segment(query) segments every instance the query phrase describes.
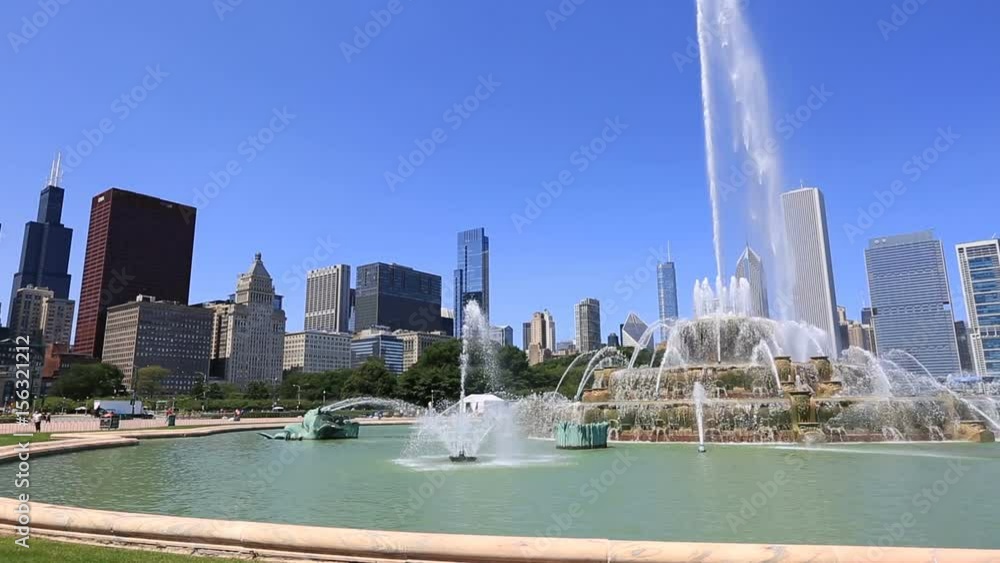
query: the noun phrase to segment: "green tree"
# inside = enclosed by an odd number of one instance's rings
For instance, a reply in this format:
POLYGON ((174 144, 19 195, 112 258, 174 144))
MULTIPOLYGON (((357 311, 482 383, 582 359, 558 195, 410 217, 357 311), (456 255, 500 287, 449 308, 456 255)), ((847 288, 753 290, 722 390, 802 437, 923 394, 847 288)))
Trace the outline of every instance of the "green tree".
POLYGON ((192 387, 189 393, 189 396, 199 398, 201 398, 206 390, 206 388, 202 381, 197 381, 192 387))
POLYGON ((211 383, 208 388, 206 394, 208 399, 220 400, 226 398, 225 393, 219 383, 211 383))
POLYGON ((244 395, 246 399, 253 400, 265 400, 271 398, 271 389, 267 384, 261 381, 253 381, 250 382, 244 395))
POLYGON ((59 396, 77 400, 95 397, 105 397, 112 396, 121 391, 123 376, 121 371, 116 367, 109 364, 96 363, 92 364, 75 364, 65 373, 60 374, 50 390, 50 395, 59 396))
POLYGON ((345 396, 361 396, 390 397, 394 395, 397 377, 386 369, 384 362, 381 358, 372 357, 356 369, 344 383, 343 390, 345 396))
POLYGON ((460 372, 459 361, 462 345, 460 340, 448 340, 435 343, 428 347, 412 367, 399 377, 397 391, 399 397, 414 404, 427 405, 432 399, 454 401, 458 399, 460 392, 460 372))
POLYGON ((141 368, 137 370, 133 384, 133 389, 138 396, 144 398, 153 398, 160 395, 162 391, 162 383, 170 374, 169 370, 162 367, 153 365, 141 368))

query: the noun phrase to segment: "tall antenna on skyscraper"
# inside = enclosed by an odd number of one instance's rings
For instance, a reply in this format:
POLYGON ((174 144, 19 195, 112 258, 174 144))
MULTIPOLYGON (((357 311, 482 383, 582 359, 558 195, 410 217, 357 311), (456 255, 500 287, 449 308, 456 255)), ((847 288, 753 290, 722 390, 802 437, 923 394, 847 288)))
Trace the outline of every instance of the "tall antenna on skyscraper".
POLYGON ((47 184, 47 186, 61 187, 62 174, 61 163, 61 152, 57 152, 56 156, 53 161, 50 171, 50 175, 47 184))
POLYGON ((668 239, 667 248, 667 254, 668 262, 672 262, 671 248, 671 244, 669 240, 668 239))

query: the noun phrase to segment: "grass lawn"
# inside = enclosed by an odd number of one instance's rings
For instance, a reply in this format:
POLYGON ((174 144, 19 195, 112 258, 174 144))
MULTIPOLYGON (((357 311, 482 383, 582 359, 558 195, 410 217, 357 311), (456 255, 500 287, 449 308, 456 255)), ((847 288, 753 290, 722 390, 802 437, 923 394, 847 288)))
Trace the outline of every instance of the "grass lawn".
POLYGON ((15 445, 23 441, 29 441, 32 443, 50 441, 52 436, 48 433, 35 433, 30 438, 26 437, 19 437, 12 435, 0 435, 0 447, 5 446, 15 445))
POLYGON ((70 543, 57 542, 34 538, 29 539, 30 548, 26 549, 14 544, 15 538, 10 536, 0 536, 0 561, 24 563, 144 563, 186 563, 190 562, 207 563, 234 563, 247 560, 212 558, 208 558, 124 549, 99 547, 70 543))

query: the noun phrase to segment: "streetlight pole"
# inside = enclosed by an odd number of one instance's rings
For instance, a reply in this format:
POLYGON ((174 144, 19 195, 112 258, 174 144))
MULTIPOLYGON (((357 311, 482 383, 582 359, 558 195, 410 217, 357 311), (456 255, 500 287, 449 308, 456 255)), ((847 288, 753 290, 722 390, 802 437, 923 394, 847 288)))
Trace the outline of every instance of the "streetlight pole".
POLYGON ((294 384, 294 388, 295 386, 297 390, 297 410, 301 410, 301 386, 297 384, 294 384))
POLYGON ((322 400, 324 407, 326 403, 326 391, 325 388, 322 392, 322 400))

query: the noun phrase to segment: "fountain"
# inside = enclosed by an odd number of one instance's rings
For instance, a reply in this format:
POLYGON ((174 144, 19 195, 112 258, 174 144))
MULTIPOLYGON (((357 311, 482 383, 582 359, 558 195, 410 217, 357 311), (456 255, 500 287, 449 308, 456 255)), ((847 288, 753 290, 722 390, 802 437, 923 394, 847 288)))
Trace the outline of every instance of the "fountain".
POLYGON ((359 406, 371 406, 386 407, 400 413, 412 415, 420 411, 420 408, 400 400, 375 397, 355 397, 333 403, 322 407, 311 409, 304 414, 302 421, 285 426, 282 430, 274 434, 257 433, 266 438, 291 441, 301 440, 358 439, 360 426, 357 422, 352 421, 345 417, 334 414, 338 411, 359 406))
POLYGON ((467 383, 474 366, 472 365, 474 353, 481 363, 478 367, 485 376, 488 390, 502 394, 497 377, 495 345, 489 337, 489 325, 477 302, 471 301, 464 306, 462 341, 462 351, 460 357, 460 391, 458 401, 439 413, 431 409, 417 419, 417 430, 407 446, 404 456, 417 457, 432 455, 443 449, 449 460, 457 463, 478 461, 480 449, 496 426, 502 429, 495 438, 506 443, 497 449, 497 456, 514 455, 509 443, 516 438, 513 420, 515 413, 509 405, 498 397, 491 396, 495 401, 473 405, 467 401, 467 383))
POLYGON ((704 433, 704 420, 703 407, 705 399, 705 390, 701 382, 695 382, 693 389, 693 397, 695 404, 695 409, 697 422, 699 442, 698 451, 703 454, 706 451, 704 433))

